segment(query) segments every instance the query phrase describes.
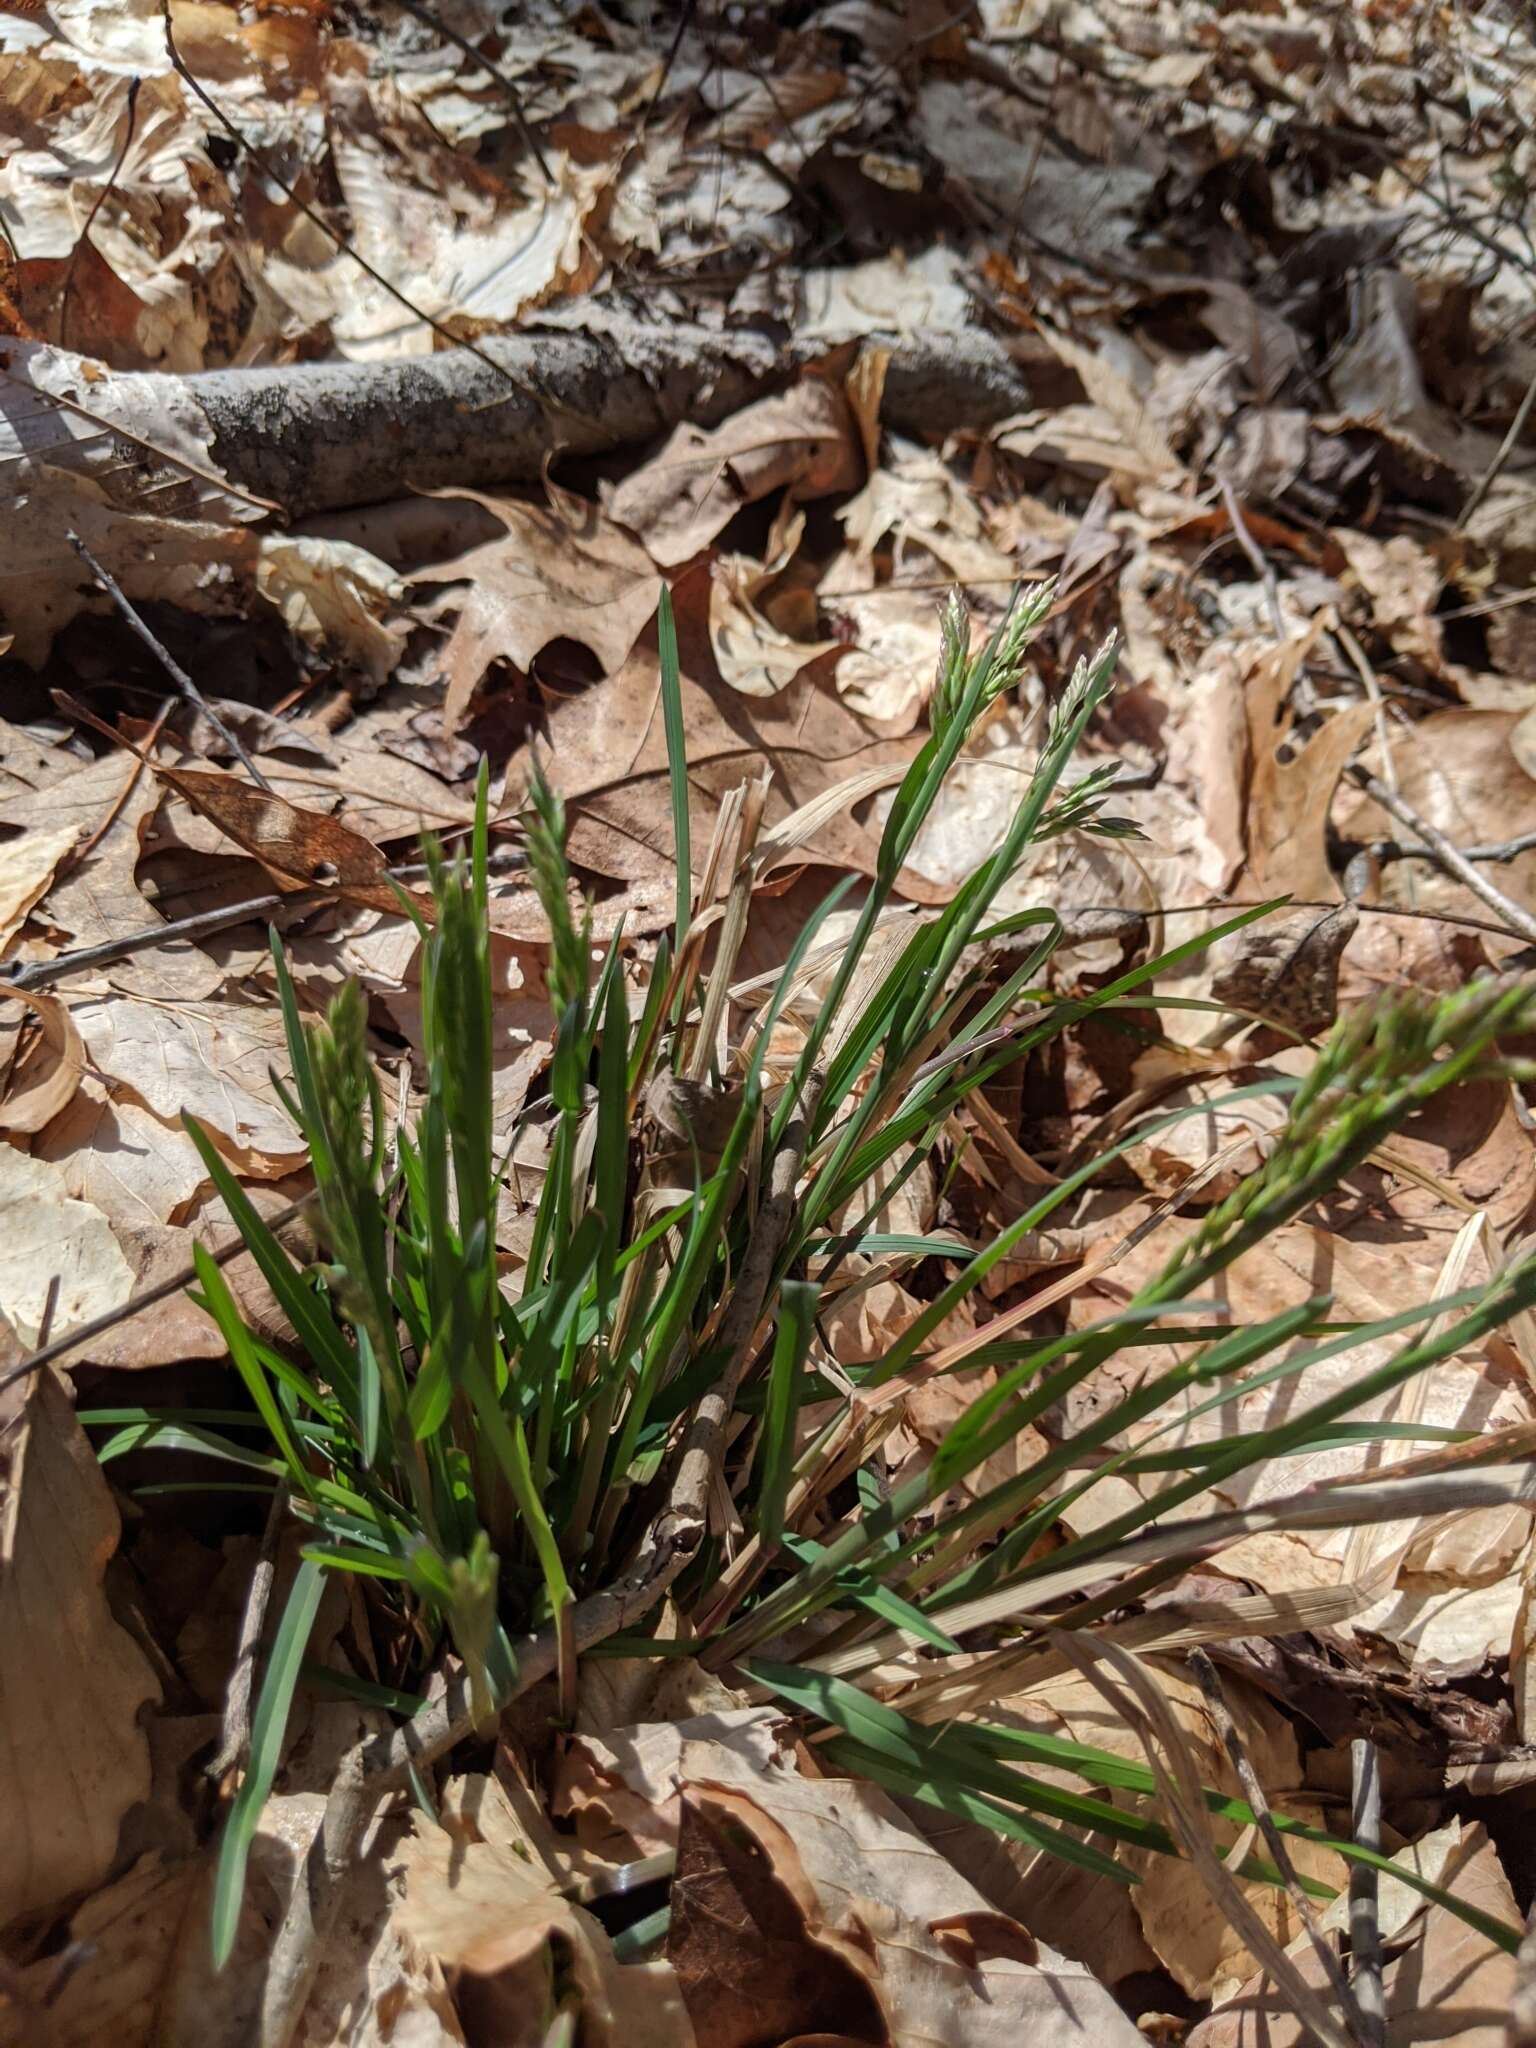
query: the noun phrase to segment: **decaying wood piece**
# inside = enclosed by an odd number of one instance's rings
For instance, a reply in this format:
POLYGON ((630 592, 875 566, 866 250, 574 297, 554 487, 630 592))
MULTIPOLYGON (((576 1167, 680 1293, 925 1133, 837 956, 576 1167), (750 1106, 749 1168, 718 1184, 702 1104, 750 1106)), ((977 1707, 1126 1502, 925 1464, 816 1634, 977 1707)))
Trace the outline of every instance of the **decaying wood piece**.
MULTIPOLYGON (((247 519, 266 501, 292 518, 379 501, 416 488, 534 478, 558 454, 591 454, 646 440, 686 420, 709 426, 833 352, 827 338, 778 338, 763 331, 658 325, 612 316, 600 330, 549 327, 392 363, 319 363, 156 376, 112 373, 63 351, 26 343, 8 344, 0 368, 0 476, 64 461, 78 470, 90 440, 108 443, 116 470, 109 488, 121 511, 131 509, 136 490, 176 491, 175 517, 187 517, 227 482, 247 519)), ((1033 403, 1029 377, 1002 342, 979 328, 860 339, 890 352, 882 414, 893 427, 928 436, 961 427, 984 428, 1033 403)))

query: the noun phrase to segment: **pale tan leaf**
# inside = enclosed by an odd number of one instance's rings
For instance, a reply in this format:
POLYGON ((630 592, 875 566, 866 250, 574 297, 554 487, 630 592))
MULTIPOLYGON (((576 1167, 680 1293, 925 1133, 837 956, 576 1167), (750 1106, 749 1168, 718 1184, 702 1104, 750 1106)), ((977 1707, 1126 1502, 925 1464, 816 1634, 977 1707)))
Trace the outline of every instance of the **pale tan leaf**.
POLYGON ((44 896, 61 861, 69 854, 81 836, 78 824, 66 824, 50 829, 35 829, 0 845, 0 952, 9 945, 33 906, 44 896))
POLYGON ((811 662, 836 649, 839 643, 831 639, 803 641, 784 631, 760 610, 757 600, 773 583, 779 571, 742 555, 725 555, 713 563, 710 599, 710 637, 720 675, 732 688, 751 696, 772 696, 790 684, 811 662))
MULTIPOLYGON (((684 1837, 693 1821, 715 1838, 743 1842, 800 1924, 800 1940, 836 1964, 873 2006, 890 2041, 1004 2048, 1079 2048, 1088 2039, 1107 2048, 1132 2048, 1140 2037, 1109 1995, 1081 1966, 1034 1944, 1026 1930, 997 1913, 961 1874, 932 1850, 882 1791, 858 1781, 809 1779, 787 1769, 765 1772, 730 1747, 690 1741, 681 1754, 684 1837)), ((747 2039, 742 1984, 750 1970, 768 1989, 775 1972, 750 1921, 734 1930, 713 1918, 710 1863, 689 1858, 680 1844, 671 1944, 701 2038, 719 2042, 747 2039), (685 1871, 691 1875, 700 1909, 686 1925, 685 1871)), ((744 1860, 737 1851, 731 1874, 740 1873, 744 1860)))
POLYGON ((433 1961, 442 1969, 461 2011, 475 2016, 474 2040, 501 2048, 541 2048, 553 2017, 551 1939, 559 1939, 580 2001, 581 2041, 593 2048, 691 2048, 694 2038, 672 1970, 665 1962, 623 1966, 616 1962, 608 1936, 596 1919, 558 1894, 547 1876, 519 1857, 485 1843, 464 1843, 421 1822, 422 1831, 404 1843, 405 1893, 394 1919, 409 1958, 433 1961))
POLYGON ((123 1303, 132 1289, 132 1272, 100 1210, 68 1196, 64 1175, 55 1166, 0 1143, 0 1311, 26 1345, 36 1343, 52 1296, 51 1332, 56 1336, 123 1303))
MULTIPOLYGON (((0 1523, 0 1640, 7 1644, 5 1685, 0 1691, 0 1806, 7 1818, 0 1858, 0 1922, 46 1907, 99 1883, 112 1869, 123 1816, 150 1791, 149 1747, 137 1717, 159 1691, 143 1652, 113 1618, 102 1589, 102 1574, 119 1541, 119 1517, 104 1477, 59 1379, 46 1369, 31 1380, 20 1420, 8 1444, 10 1467, 0 1523)), ((4 1216, 5 1242, 10 1243, 15 1218, 4 1216)))
POLYGON ((208 1176, 190 1136, 180 1125, 164 1122, 132 1098, 113 1100, 97 1082, 87 1080, 67 1109, 45 1129, 34 1154, 59 1166, 68 1193, 99 1208, 115 1228, 127 1229, 168 1222, 196 1193, 208 1176))
POLYGON ((18 993, 17 999, 33 1012, 41 1028, 41 1036, 24 1054, 19 1066, 13 1065, 7 1077, 4 1098, 0 1103, 0 1128, 25 1133, 40 1131, 67 1105, 80 1085, 85 1061, 84 1047, 73 1021, 61 1000, 43 990, 18 993))
POLYGON ((612 517, 640 536, 654 561, 665 567, 678 566, 711 542, 741 507, 786 486, 798 501, 849 489, 860 479, 863 452, 845 392, 826 378, 809 374, 788 392, 751 405, 714 429, 681 425, 652 459, 630 473, 610 495, 607 508, 612 517))
POLYGON ((215 998, 190 1002, 108 996, 84 998, 71 1011, 95 1067, 112 1081, 133 1090, 164 1123, 176 1122, 185 1110, 209 1125, 236 1153, 257 1155, 270 1173, 303 1156, 303 1143, 277 1098, 268 1070, 287 1071, 286 1049, 281 1016, 274 1004, 244 1004, 215 998))
POLYGON ((458 611, 457 624, 440 660, 448 682, 443 707, 444 726, 451 731, 457 727, 492 661, 503 658, 526 671, 549 642, 569 638, 590 649, 606 674, 618 668, 656 608, 661 584, 649 554, 634 538, 595 506, 562 491, 548 509, 515 500, 463 491, 500 520, 506 533, 416 579, 437 584, 465 581, 467 588, 446 594, 441 608, 458 611))

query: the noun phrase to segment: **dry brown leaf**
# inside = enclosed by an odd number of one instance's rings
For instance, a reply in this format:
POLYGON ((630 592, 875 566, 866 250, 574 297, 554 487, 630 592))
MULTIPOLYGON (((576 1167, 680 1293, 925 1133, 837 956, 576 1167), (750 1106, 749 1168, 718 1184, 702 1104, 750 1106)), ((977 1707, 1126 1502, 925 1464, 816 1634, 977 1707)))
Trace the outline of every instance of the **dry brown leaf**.
POLYGON ((8 947, 34 906, 46 893, 61 861, 72 851, 80 835, 79 825, 67 824, 50 830, 37 828, 0 845, 0 953, 8 947))
POLYGON ((619 668, 656 608, 660 585, 651 557, 629 533, 589 502, 550 487, 550 508, 471 492, 447 494, 469 497, 500 519, 505 534, 417 577, 417 583, 466 582, 466 590, 446 593, 439 608, 459 613, 454 631, 440 658, 446 684, 442 715, 446 730, 456 731, 493 660, 505 659, 526 672, 549 642, 572 639, 592 651, 605 674, 619 668))
POLYGON ((710 543, 741 507, 786 487, 794 500, 806 500, 852 489, 863 471, 860 436, 844 390, 826 377, 807 375, 788 392, 754 403, 713 430, 681 425, 651 460, 629 474, 607 497, 607 512, 641 538, 654 561, 667 568, 680 565, 710 543))
POLYGON ((785 631, 760 609, 759 600, 774 586, 782 563, 762 564, 745 555, 723 555, 713 564, 710 597, 710 635, 716 663, 724 681, 746 696, 772 696, 788 686, 813 661, 837 649, 840 643, 833 639, 803 641, 785 631))
POLYGON ((42 1033, 7 1073, 3 1098, 0 1102, 0 1128, 27 1134, 40 1131, 70 1102, 81 1082, 85 1061, 84 1045, 69 1012, 57 997, 40 990, 18 993, 17 999, 37 1017, 42 1033))
POLYGON ((841 2012, 864 2015, 864 2025, 841 2030, 900 2044, 949 2043, 955 2048, 1078 2047, 1087 2039, 1108 2048, 1131 2048, 1140 2038, 1113 2000, 1080 1966, 1035 1945, 1026 1930, 998 1915, 964 1877, 933 1851, 881 1790, 857 1781, 805 1778, 786 1768, 764 1773, 730 1747, 690 1742, 682 1753, 683 1817, 669 1943, 700 2039, 724 2048, 750 2041, 752 2003, 772 1997, 791 2009, 791 1971, 816 1970, 798 2004, 802 2031, 819 2032, 827 2024, 809 2009, 835 1985, 841 2012))
MULTIPOLYGON (((285 888, 332 888, 346 900, 384 911, 398 911, 401 903, 387 872, 387 862, 377 846, 338 819, 302 809, 276 793, 261 790, 231 774, 153 765, 155 774, 245 852, 258 859, 285 888)), ((429 899, 415 897, 423 915, 432 915, 429 899)))
POLYGON ((611 1730, 603 1736, 577 1735, 565 1746, 549 1807, 555 1818, 572 1820, 582 1846, 617 1863, 676 1847, 681 1806, 683 1751, 688 1742, 711 1742, 731 1748, 745 1758, 752 1769, 763 1771, 780 1767, 789 1735, 784 1718, 772 1708, 749 1707, 611 1730))
POLYGON ((1241 893, 1264 895, 1287 893, 1307 900, 1335 901, 1340 895, 1327 858, 1326 835, 1329 810, 1341 772, 1374 720, 1374 708, 1368 701, 1342 707, 1304 743, 1292 741, 1285 707, 1298 670, 1314 647, 1320 626, 1256 655, 1245 686, 1249 728, 1249 777, 1246 866, 1236 885, 1241 893), (1283 745, 1291 757, 1279 758, 1283 745))
POLYGON ((97 1208, 68 1196, 65 1178, 57 1167, 0 1143, 0 1311, 24 1343, 35 1344, 52 1301, 50 1329, 55 1336, 120 1305, 132 1290, 132 1273, 104 1217, 97 1208))
MULTIPOLYGON (((902 763, 911 756, 912 742, 877 740, 829 691, 804 674, 773 698, 744 698, 721 682, 707 641, 706 573, 685 577, 676 593, 695 848, 706 846, 721 798, 750 775, 772 769, 767 826, 861 769, 902 763)), ((654 632, 649 630, 619 672, 579 696, 553 705, 546 726, 571 821, 570 854, 574 863, 631 884, 653 879, 673 889, 672 829, 667 760, 654 632)), ((843 812, 815 834, 806 858, 867 874, 874 871, 879 827, 843 812)), ((916 872, 903 871, 899 887, 920 900, 947 900, 950 889, 930 889, 916 872)), ((527 777, 533 756, 525 749, 508 764, 511 787, 527 777)))
POLYGON ((437 1962, 447 1979, 469 2048, 542 2048, 555 2012, 553 1938, 562 1944, 564 1968, 579 1995, 580 2039, 591 2048, 691 2048, 694 2037, 672 1969, 664 1962, 620 1966, 600 1922, 556 1893, 549 1878, 518 1857, 485 1843, 463 1844, 442 1830, 429 1829, 404 1843, 405 1893, 396 1913, 396 1927, 411 1958, 437 1962))
MULTIPOLYGON (((143 1652, 113 1617, 102 1589, 102 1574, 119 1541, 119 1518, 105 1479, 59 1378, 47 1369, 30 1379, 17 1425, 5 1441, 7 1491, 0 1514, 0 1639, 7 1645, 5 1686, 0 1692, 0 1803, 6 1815, 4 1846, 0 1850, 0 1923, 52 1906, 101 1882, 112 1870, 122 1818, 150 1789, 149 1747, 138 1714, 160 1691, 143 1652)), ((5 1238, 9 1243, 16 1219, 7 1216, 5 1238)))
POLYGON ((1245 929, 1215 948, 1210 994, 1215 1001, 1280 1023, 1308 1038, 1327 1030, 1337 1016, 1340 958, 1359 924, 1359 913, 1352 905, 1342 904, 1330 911, 1304 910, 1245 929))
MULTIPOLYGON (((1383 1974, 1389 2037, 1395 2043, 1454 2041, 1458 2048, 1506 2048, 1511 1999, 1517 1980, 1517 1961, 1447 1909, 1412 1896, 1423 1917, 1392 1937, 1383 1974)), ((1266 1975, 1250 1978, 1189 2035, 1189 2048, 1303 2048, 1310 2037, 1266 1975)), ((1522 1921, 1498 1856, 1481 1823, 1466 1827, 1459 1844, 1436 1881, 1468 1904, 1517 1931, 1522 1921)), ((1304 1935, 1290 1945, 1291 1959, 1309 1984, 1325 1992, 1325 1980, 1314 1949, 1304 1935)))
MULTIPOLYGON (((1209 1997, 1214 1987, 1247 1974, 1254 1965, 1237 1932, 1218 1913, 1192 1863, 1117 1845, 1115 1854, 1142 1877, 1128 1897, 1147 1943, 1191 1996, 1209 1997)), ((986 1718, 1085 1743, 1139 1763, 1145 1760, 1138 1738, 1086 1679, 1056 1674, 1038 1687, 986 1706, 986 1718)), ((1017 1906, 1044 1937, 1067 1946, 1098 1974, 1114 1982, 1112 1952, 1126 1943, 1111 1900, 1106 1907, 1097 1887, 1057 1890, 1058 1865, 1044 1856, 1033 1859, 1017 1906)), ((1302 1782, 1300 1755, 1292 1725, 1254 1689, 1224 1680, 1229 1705, 1260 1780, 1281 1810, 1317 1825, 1323 1817, 1315 1802, 1293 1797, 1302 1782)), ((1240 1798, 1241 1790, 1198 1687, 1166 1666, 1149 1664, 1192 1748, 1202 1782, 1240 1798)), ((1294 1906, 1285 1891, 1254 1881, 1243 1886, 1247 1899, 1283 1946, 1298 1929, 1294 1906)), ((1344 1875, 1342 1861, 1331 1852, 1297 1842, 1295 1862, 1304 1875, 1338 1886, 1344 1875)), ((1235 1824, 1215 1823, 1222 1846, 1236 1842, 1241 1831, 1235 1824)), ((1120 1805, 1154 1811, 1128 1795, 1108 1794, 1120 1805)), ((1081 1789, 1068 1773, 1060 1775, 1061 1785, 1081 1789)))
POLYGON ((264 1177, 290 1169, 306 1152, 272 1085, 271 1068, 286 1072, 286 1044, 280 1012, 271 1002, 241 1003, 231 1000, 128 999, 110 992, 78 1001, 70 1011, 96 1070, 116 1085, 132 1090, 163 1123, 177 1123, 185 1111, 206 1124, 227 1149, 264 1177))
POLYGON ((76 842, 98 831, 122 802, 135 778, 142 772, 137 761, 128 751, 118 751, 84 764, 75 764, 74 772, 61 781, 5 793, 0 800, 0 825, 27 833, 53 835, 72 830, 76 842))
POLYGON ((66 775, 78 774, 82 767, 81 759, 61 748, 35 738, 20 727, 0 718, 0 799, 23 798, 58 783, 66 775))
POLYGON ((1432 674, 1440 674, 1443 664, 1443 630, 1433 614, 1443 581, 1443 572, 1428 549, 1401 534, 1384 541, 1346 529, 1334 529, 1334 537, 1342 549, 1355 579, 1368 600, 1373 623, 1398 652, 1422 664, 1432 674))
MULTIPOLYGON (((1375 1321, 1444 1290, 1441 1275, 1466 1211, 1426 1191, 1399 1183, 1403 1219, 1362 1199, 1381 1190, 1380 1169, 1367 1166, 1349 1178, 1343 1198, 1361 1211, 1347 1236, 1301 1221, 1280 1229, 1229 1267, 1222 1289, 1234 1322, 1254 1323, 1326 1291, 1334 1296, 1330 1314, 1344 1321, 1375 1321)), ((1459 1518, 1448 1534, 1407 1525, 1377 1563, 1386 1574, 1385 1590, 1346 1627, 1386 1638, 1409 1660, 1449 1675, 1479 1669, 1489 1655, 1506 1655, 1520 1597, 1519 1557, 1531 1533, 1526 1511, 1492 1507, 1459 1518), (1416 1536, 1434 1539, 1433 1553, 1416 1548, 1416 1536)), ((1358 1343, 1313 1367, 1300 1382, 1285 1379, 1244 1392, 1225 1407, 1193 1417, 1186 1396, 1175 1396, 1127 1432, 1141 1446, 1155 1433, 1159 1449, 1262 1430, 1356 1384, 1395 1355, 1405 1338, 1385 1337, 1358 1343)), ((1530 1418, 1533 1404, 1524 1370, 1496 1347, 1447 1359, 1417 1383, 1356 1408, 1350 1419, 1398 1421, 1411 1412, 1419 1422, 1477 1433, 1530 1418)), ((1348 1530, 1281 1530, 1252 1535, 1222 1550, 1216 1570, 1277 1592, 1340 1584, 1350 1543, 1348 1530)), ((1384 1460, 1381 1446, 1345 1444, 1246 1469, 1210 1493, 1166 1510, 1168 1523, 1229 1506, 1278 1502, 1309 1486, 1374 1470, 1384 1460)), ((1175 1218, 1072 1299, 1074 1322, 1102 1316, 1152 1278, 1193 1225, 1175 1218)), ((1067 1431, 1101 1414, 1111 1399, 1175 1363, 1174 1350, 1155 1345, 1102 1367, 1068 1398, 1067 1431)), ((1074 1528, 1090 1526, 1133 1503, 1129 1483, 1113 1479, 1090 1489, 1072 1510, 1074 1528)), ((1487 1172, 1500 1172, 1501 1140, 1497 1125, 1488 1146, 1487 1172)), ((1476 1258, 1460 1284, 1476 1284, 1485 1269, 1476 1258)), ((1476 1152, 1458 1171, 1475 1176, 1482 1164, 1476 1152)))
POLYGON ((164 1122, 130 1096, 115 1101, 97 1081, 87 1080, 71 1102, 45 1129, 34 1154, 59 1166, 67 1193, 100 1209, 115 1230, 126 1231, 167 1222, 191 1200, 208 1176, 191 1138, 181 1126, 164 1122))

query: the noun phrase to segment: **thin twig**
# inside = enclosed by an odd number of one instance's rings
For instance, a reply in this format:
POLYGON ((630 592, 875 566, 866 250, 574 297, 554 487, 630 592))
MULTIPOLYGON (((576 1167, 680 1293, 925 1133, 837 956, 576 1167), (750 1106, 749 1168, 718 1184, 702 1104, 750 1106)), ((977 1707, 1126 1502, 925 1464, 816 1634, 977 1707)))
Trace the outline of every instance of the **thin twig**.
POLYGON ((275 1579, 277 1551, 288 1508, 289 1490, 286 1481, 279 1481, 274 1489, 242 1615, 235 1661, 226 1692, 218 1752, 206 1767, 207 1776, 216 1781, 246 1760, 251 1736, 251 1712, 257 1657, 275 1579))
POLYGON ((1508 463, 1523 434, 1536 402, 1536 374, 1533 374, 1502 442, 1462 510, 1457 523, 1457 531, 1464 531, 1508 463))
POLYGON ((642 113, 636 140, 645 136, 651 119, 656 110, 696 10, 697 0, 684 0, 672 40, 667 51, 657 83, 642 113))
MULTIPOLYGON (((333 889, 319 887, 265 895, 151 926, 121 937, 64 951, 47 960, 0 963, 0 996, 50 987, 74 974, 109 965, 170 941, 197 939, 248 921, 264 918, 280 908, 316 907, 335 898, 333 889)), ((522 848, 511 847, 494 850, 487 859, 491 872, 515 869, 527 864, 522 848)), ((418 879, 429 872, 424 862, 393 867, 388 871, 396 880, 418 879)))
MULTIPOLYGON (((1387 2019, 1382 1971, 1382 1954, 1378 1910, 1378 1872, 1372 1865, 1352 1861, 1348 1885, 1354 1995, 1359 2014, 1359 2037, 1363 2048, 1385 2048, 1387 2019)), ((1351 1790, 1352 1834, 1357 1847, 1381 1854, 1381 1800, 1377 1752, 1370 1738, 1356 1738, 1351 1745, 1351 1790)))
POLYGON ((271 794, 271 787, 235 733, 227 726, 202 693, 199 687, 152 631, 112 576, 74 531, 68 531, 67 538, 134 633, 156 657, 188 702, 201 712, 235 755, 257 786, 271 794))
POLYGON ((1359 787, 1409 831, 1420 839, 1445 872, 1463 884, 1501 918, 1506 928, 1532 943, 1536 943, 1536 918, 1497 888, 1445 835, 1418 814, 1401 796, 1387 788, 1383 782, 1356 764, 1347 771, 1359 787))
POLYGON ((1322 1929, 1293 1864, 1286 1839, 1277 1826, 1264 1789, 1248 1755, 1225 1695, 1218 1671, 1208 1653, 1199 1647, 1189 1650, 1188 1660, 1249 1806, 1338 2005, 1341 2016, 1362 2045, 1366 2042, 1366 2018, 1345 1974, 1340 1958, 1322 1929))
POLYGON ((1275 570, 1249 530, 1229 478, 1218 469, 1217 480, 1234 535, 1261 580, 1266 596, 1273 634, 1277 641, 1284 641, 1286 635, 1275 570))
MULTIPOLYGON (((1466 847, 1459 849, 1465 859, 1475 862, 1503 863, 1536 849, 1536 830, 1501 842, 1466 847)), ((1371 844, 1371 851, 1380 864, 1409 860, 1435 860, 1435 854, 1425 846, 1395 841, 1378 841, 1371 844)))
POLYGON ((527 120, 520 95, 512 79, 462 34, 419 0, 396 0, 404 10, 468 56, 500 86, 507 99, 521 139, 534 158, 548 187, 553 191, 555 181, 540 145, 527 120))

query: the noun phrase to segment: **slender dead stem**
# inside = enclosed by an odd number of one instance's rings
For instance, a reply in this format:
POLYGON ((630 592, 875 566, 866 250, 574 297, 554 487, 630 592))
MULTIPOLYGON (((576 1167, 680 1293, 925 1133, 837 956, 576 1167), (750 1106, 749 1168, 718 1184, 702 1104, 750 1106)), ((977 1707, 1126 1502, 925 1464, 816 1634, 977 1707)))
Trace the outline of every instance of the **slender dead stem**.
POLYGON ((276 1574, 276 1556, 290 1497, 286 1481, 280 1481, 274 1489, 242 1615, 235 1662, 227 1688, 218 1751, 206 1768, 208 1776, 216 1781, 245 1760, 250 1745, 251 1709, 258 1653, 276 1574))
POLYGON ((1320 1927, 1314 1908, 1299 1880, 1284 1836, 1278 1829, 1263 1786, 1248 1755, 1228 1703, 1215 1665, 1206 1650, 1195 1648, 1188 1653, 1188 1660, 1249 1806, 1347 2025, 1362 2044, 1367 2041, 1366 2020, 1333 1946, 1320 1927))
POLYGON ((1507 465, 1524 432, 1536 402, 1536 374, 1533 374, 1500 445, 1462 510, 1457 525, 1457 531, 1463 531, 1484 502, 1491 489, 1507 465))
POLYGON ((66 537, 89 568, 95 579, 137 637, 153 653, 186 700, 206 717, 258 787, 270 793, 271 787, 237 736, 227 725, 204 696, 195 681, 178 663, 150 628, 117 583, 77 534, 72 531, 66 537))
MULTIPOLYGON (((1349 1903, 1354 1995, 1360 2015, 1361 2048, 1385 2048, 1387 2020, 1382 1970, 1382 1952, 1378 1912, 1379 1886, 1377 1869, 1364 1863, 1351 1863, 1349 1880, 1349 1903)), ((1382 1847, 1380 1778, 1376 1749, 1370 1738, 1356 1738, 1351 1745, 1352 1833, 1356 1845, 1380 1855, 1382 1847)))
POLYGON ((1536 918, 1496 887, 1456 845, 1374 775, 1355 764, 1348 771, 1355 783, 1405 828, 1419 838, 1444 871, 1466 887, 1499 916, 1507 929, 1536 944, 1536 918))

